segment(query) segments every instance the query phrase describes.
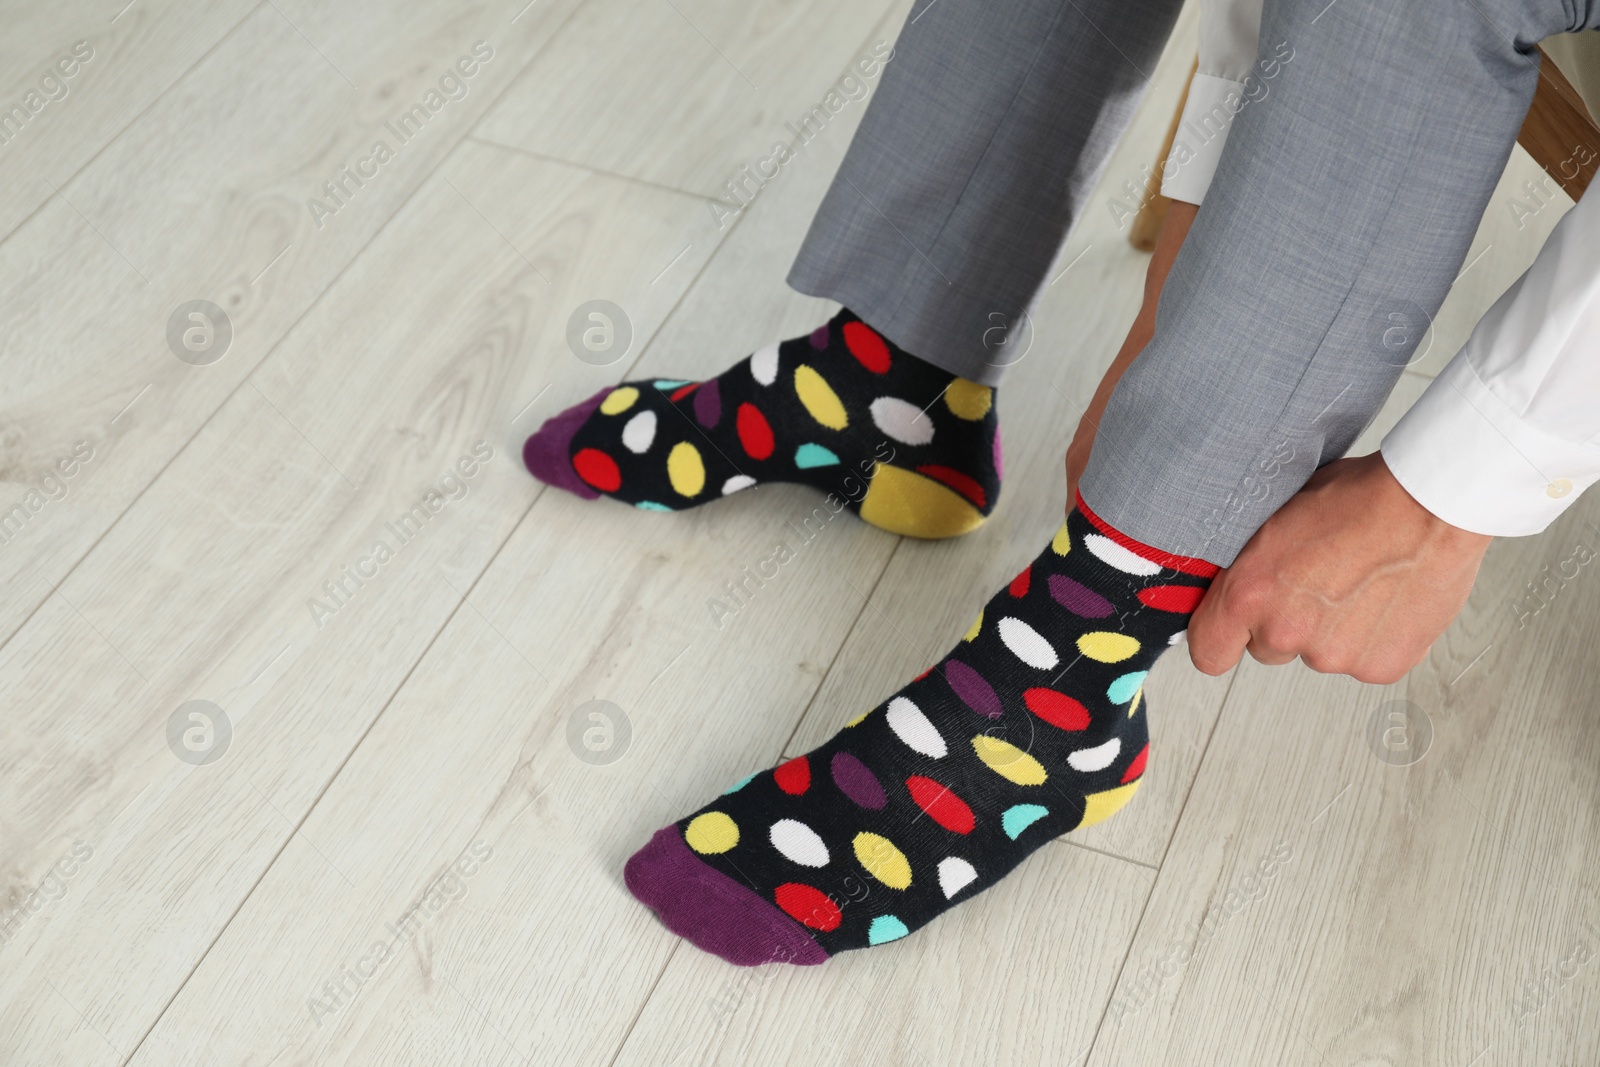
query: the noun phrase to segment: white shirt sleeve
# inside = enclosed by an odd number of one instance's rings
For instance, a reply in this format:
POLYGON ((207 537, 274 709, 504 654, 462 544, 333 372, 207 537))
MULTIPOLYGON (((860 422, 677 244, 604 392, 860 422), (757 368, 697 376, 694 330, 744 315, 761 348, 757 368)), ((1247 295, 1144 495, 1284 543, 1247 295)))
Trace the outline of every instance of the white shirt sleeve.
POLYGON ((1480 320, 1468 341, 1382 442, 1381 451, 1390 470, 1411 495, 1438 518, 1469 531, 1500 537, 1541 532, 1600 476, 1600 195, 1591 188, 1556 226, 1534 262, 1480 320))
POLYGON ((1250 103, 1264 99, 1270 89, 1269 82, 1293 53, 1286 44, 1262 61, 1260 71, 1256 71, 1262 0, 1201 0, 1198 52, 1198 64, 1163 177, 1161 193, 1169 198, 1200 204, 1210 184, 1234 117, 1250 103))

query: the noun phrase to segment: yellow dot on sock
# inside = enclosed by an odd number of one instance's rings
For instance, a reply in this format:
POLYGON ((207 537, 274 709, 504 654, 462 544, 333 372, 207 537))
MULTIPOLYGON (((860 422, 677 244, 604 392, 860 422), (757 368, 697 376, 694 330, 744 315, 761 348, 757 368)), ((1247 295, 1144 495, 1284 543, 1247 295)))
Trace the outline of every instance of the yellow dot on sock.
POLYGON ((610 415, 619 414, 631 408, 638 398, 639 393, 636 388, 629 386, 624 386, 610 392, 601 402, 599 409, 603 414, 610 415))
POLYGON ((980 634, 983 621, 983 611, 982 608, 964 636, 964 640, 969 642, 975 640, 980 634))
POLYGON ((693 850, 702 854, 716 854, 728 851, 737 844, 740 836, 736 823, 727 815, 721 812, 712 811, 701 814, 691 821, 685 831, 685 840, 693 850))
POLYGON ((950 385, 945 394, 946 405, 957 417, 968 420, 978 420, 986 415, 992 404, 992 389, 961 378, 956 378, 950 385))
POLYGON ((1142 686, 1135 694, 1129 708, 1128 717, 1132 718, 1139 706, 1142 698, 1142 686))
POLYGON ((1059 555, 1066 556, 1070 550, 1071 543, 1067 525, 1065 520, 1054 536, 1051 543, 1052 550, 1059 555))
POLYGON ((848 424, 848 417, 842 402, 820 374, 808 365, 802 364, 796 367, 794 378, 796 392, 805 408, 816 421, 829 429, 844 430, 848 424))
POLYGON ((966 498, 930 478, 889 464, 878 463, 859 508, 860 519, 891 532, 920 538, 935 539, 964 534, 982 524, 985 518, 966 498))
POLYGON ((1103 663, 1115 663, 1124 661, 1138 652, 1141 646, 1138 640, 1128 635, 1113 632, 1100 631, 1085 634, 1078 638, 1077 647, 1084 656, 1103 663))
POLYGON ((888 887, 901 890, 908 888, 912 879, 910 864, 903 853, 886 838, 869 832, 861 832, 854 837, 853 846, 856 857, 869 874, 888 887))
POLYGON ((993 771, 1017 785, 1040 785, 1047 780, 1047 772, 1037 760, 1012 744, 988 735, 978 735, 971 741, 980 760, 993 771))
POLYGON ((1113 815, 1128 803, 1143 780, 1142 778, 1113 789, 1086 796, 1084 816, 1076 829, 1081 829, 1103 821, 1113 815))
POLYGON ((684 441, 675 445, 669 454, 667 464, 669 479, 675 491, 686 497, 693 497, 703 489, 705 482, 705 468, 699 452, 691 443, 684 441))

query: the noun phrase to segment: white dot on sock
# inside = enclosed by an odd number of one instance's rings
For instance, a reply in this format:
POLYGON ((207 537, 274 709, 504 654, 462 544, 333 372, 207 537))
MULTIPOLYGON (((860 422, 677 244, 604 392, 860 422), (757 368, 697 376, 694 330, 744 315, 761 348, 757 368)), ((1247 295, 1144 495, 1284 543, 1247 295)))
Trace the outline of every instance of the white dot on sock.
POLYGON ((1138 576, 1152 576, 1160 573, 1162 569, 1161 565, 1138 555, 1129 549, 1099 534, 1092 533, 1085 536, 1085 544, 1093 555, 1108 565, 1124 572, 1138 576))
POLYGON ((648 450, 653 442, 657 426, 657 417, 654 411, 646 410, 640 412, 631 418, 624 427, 621 437, 624 446, 634 453, 641 454, 648 450))
POLYGON ((1075 770, 1082 772, 1089 772, 1101 770, 1110 765, 1116 758, 1120 751, 1121 743, 1120 738, 1114 737, 1101 745, 1076 751, 1068 755, 1068 763, 1075 770))
POLYGON ((753 376, 758 383, 765 386, 773 384, 777 377, 779 345, 776 341, 755 352, 750 359, 750 368, 753 376))
POLYGON ((998 627, 1001 638, 1011 652, 1025 663, 1038 669, 1052 669, 1059 663, 1059 657, 1048 641, 1033 628, 1021 620, 1008 616, 999 621, 998 627))
POLYGON ((824 867, 829 861, 829 851, 820 836, 808 826, 794 819, 782 819, 772 825, 769 832, 771 842, 775 849, 792 862, 809 867, 824 867))
POLYGON ((935 759, 947 756, 948 749, 942 737, 916 704, 904 696, 895 696, 889 703, 886 714, 887 721, 891 729, 902 742, 915 751, 935 759))
POLYGON ((977 871, 968 861, 957 857, 947 857, 938 863, 937 870, 940 887, 947 899, 952 897, 978 877, 977 871))
POLYGON ((895 441, 912 446, 929 444, 934 436, 934 427, 931 419, 916 405, 895 397, 879 397, 872 402, 869 409, 874 422, 883 433, 895 441))

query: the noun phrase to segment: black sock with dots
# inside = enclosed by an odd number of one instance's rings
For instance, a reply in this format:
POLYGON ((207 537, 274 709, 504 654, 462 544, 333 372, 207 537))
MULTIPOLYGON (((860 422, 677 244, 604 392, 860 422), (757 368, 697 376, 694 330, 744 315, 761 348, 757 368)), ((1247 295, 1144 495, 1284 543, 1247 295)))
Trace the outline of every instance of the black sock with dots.
POLYGON ((537 478, 588 498, 605 495, 646 510, 675 512, 767 482, 798 482, 834 495, 871 523, 896 533, 932 538, 964 534, 979 525, 994 508, 1001 484, 1001 448, 992 389, 949 374, 897 348, 848 311, 808 335, 766 346, 717 377, 700 382, 660 379, 631 382, 603 392, 547 421, 524 445, 524 463, 537 478))
POLYGON ((1094 515, 1080 500, 1049 546, 986 605, 952 653, 881 705, 858 717, 822 747, 743 780, 694 814, 661 830, 626 864, 627 887, 675 932, 732 963, 820 963, 835 952, 894 941, 998 881, 1047 840, 1112 816, 1133 796, 1147 765, 1147 707, 1141 692, 1149 667, 1182 633, 1217 569, 1213 564, 1156 551, 1122 535, 1094 515))

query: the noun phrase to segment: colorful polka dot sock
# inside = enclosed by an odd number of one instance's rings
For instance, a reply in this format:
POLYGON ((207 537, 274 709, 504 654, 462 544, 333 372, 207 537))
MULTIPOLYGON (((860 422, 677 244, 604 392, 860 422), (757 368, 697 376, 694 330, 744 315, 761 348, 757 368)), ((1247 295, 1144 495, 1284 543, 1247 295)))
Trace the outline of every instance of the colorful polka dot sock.
POLYGON ((1080 500, 1046 549, 983 609, 952 653, 887 701, 855 719, 821 748, 745 779, 691 816, 661 830, 625 865, 626 886, 676 933, 734 964, 818 964, 839 951, 893 942, 997 882, 1037 848, 1064 833, 1102 821, 1126 804, 1139 785, 1147 760, 1147 713, 1141 690, 1150 665, 1179 637, 1217 569, 1213 564, 1152 550, 1116 532, 1080 500))
POLYGON ((538 479, 591 499, 603 494, 646 510, 675 512, 767 482, 798 482, 828 492, 873 525, 911 537, 938 538, 966 533, 981 524, 995 506, 1001 483, 1001 447, 992 389, 949 374, 897 348, 848 311, 806 336, 766 346, 718 377, 701 382, 659 379, 628 383, 605 391, 547 421, 524 445, 524 463, 538 479))

